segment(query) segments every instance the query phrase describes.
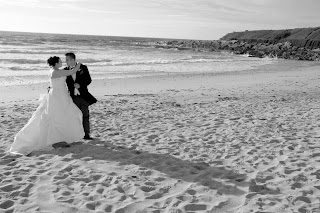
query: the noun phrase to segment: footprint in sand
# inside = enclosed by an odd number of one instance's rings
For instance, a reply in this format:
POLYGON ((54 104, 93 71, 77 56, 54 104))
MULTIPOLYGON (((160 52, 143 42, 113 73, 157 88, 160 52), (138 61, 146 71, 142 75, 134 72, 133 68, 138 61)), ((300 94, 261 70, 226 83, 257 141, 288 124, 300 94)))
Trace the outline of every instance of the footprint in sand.
MULTIPOLYGON (((2 212, 2 211, 1 209, 6 210, 8 211, 3 211, 4 212, 13 212, 13 210, 11 211, 7 210, 10 208, 14 206, 14 201, 10 200, 6 200, 2 202, 0 201, 0 212, 2 212)), ((0 200, 2 200, 3 200, 1 196, 0 194, 0 200)))
POLYGON ((203 211, 207 210, 207 205, 201 204, 186 204, 188 205, 184 206, 185 211, 193 211, 191 212, 198 211, 203 211))
POLYGON ((12 184, 8 184, 6 185, 1 187, 0 190, 0 191, 4 192, 9 193, 13 192, 20 188, 20 186, 16 186, 12 184))
POLYGON ((140 189, 145 192, 150 192, 155 190, 155 187, 145 186, 141 186, 140 189))
POLYGON ((229 198, 225 201, 224 202, 220 202, 218 206, 213 207, 210 212, 211 213, 220 213, 233 212, 231 211, 241 206, 245 203, 245 197, 243 196, 239 197, 233 197, 229 198))
POLYGON ((49 175, 47 174, 43 175, 39 177, 35 184, 35 192, 37 197, 37 201, 39 208, 39 210, 44 212, 49 211, 47 212, 66 213, 85 213, 86 211, 78 209, 78 208, 68 206, 68 202, 63 203, 59 202, 57 202, 54 196, 53 192, 56 191, 56 187, 53 183, 54 173, 49 173, 49 175))
MULTIPOLYGON (((149 192, 151 195, 144 200, 140 202, 131 203, 115 211, 117 213, 138 212, 143 212, 147 209, 152 207, 153 208, 155 207, 155 203, 157 203, 160 205, 169 205, 175 197, 176 197, 187 190, 190 186, 191 184, 186 182, 180 181, 172 183, 171 181, 167 181, 163 180, 162 187, 149 192)), ((155 210, 152 212, 160 212, 162 211, 155 210)), ((176 211, 181 213, 184 211, 176 211)), ((168 211, 171 212, 173 211, 168 211)))

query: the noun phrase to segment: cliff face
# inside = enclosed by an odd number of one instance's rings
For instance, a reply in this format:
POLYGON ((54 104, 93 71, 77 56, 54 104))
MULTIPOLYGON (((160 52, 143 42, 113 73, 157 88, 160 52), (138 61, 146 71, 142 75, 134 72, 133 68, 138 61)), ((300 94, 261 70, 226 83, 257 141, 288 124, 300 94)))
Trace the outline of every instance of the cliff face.
POLYGON ((253 31, 235 32, 229 33, 221 38, 220 40, 228 41, 233 40, 244 41, 252 44, 259 43, 273 44, 286 42, 290 42, 294 46, 299 47, 303 47, 309 49, 315 49, 320 48, 320 27, 315 28, 302 28, 282 30, 259 30, 253 31))

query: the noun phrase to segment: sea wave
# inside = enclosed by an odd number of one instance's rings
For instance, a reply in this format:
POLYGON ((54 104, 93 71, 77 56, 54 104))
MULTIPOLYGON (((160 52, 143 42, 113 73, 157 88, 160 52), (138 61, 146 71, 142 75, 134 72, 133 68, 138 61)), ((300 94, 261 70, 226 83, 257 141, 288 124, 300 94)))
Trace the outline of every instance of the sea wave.
POLYGON ((8 42, 0 41, 0 44, 2 45, 6 45, 10 46, 8 45, 13 46, 26 46, 30 44, 26 44, 21 42, 8 42))
POLYGON ((13 67, 9 67, 8 66, 9 70, 16 71, 26 70, 30 70, 32 69, 28 69, 24 67, 16 66, 11 66, 13 67))
POLYGON ((0 59, 0 63, 18 64, 45 64, 46 62, 45 60, 35 59, 0 59))
POLYGON ((87 63, 91 64, 98 63, 107 63, 113 61, 109 59, 98 59, 86 58, 82 59, 82 58, 78 60, 82 63, 87 63))
POLYGON ((41 51, 40 49, 40 51, 24 50, 0 50, 0 53, 9 53, 26 54, 38 54, 36 55, 43 54, 52 54, 63 55, 67 52, 65 50, 63 51, 51 51, 45 50, 41 51))
POLYGON ((41 66, 28 66, 30 67, 26 66, 11 66, 5 68, 12 71, 41 71, 49 68, 48 65, 43 65, 41 66))
POLYGON ((194 63, 213 62, 229 62, 233 60, 231 59, 227 59, 207 58, 195 58, 197 59, 191 58, 183 58, 181 59, 173 59, 169 60, 163 59, 160 60, 160 59, 137 61, 114 61, 110 60, 102 61, 97 60, 96 62, 89 62, 93 64, 91 65, 100 66, 121 66, 140 65, 144 65, 163 64, 167 64, 186 63, 194 63))
MULTIPOLYGON (((169 60, 163 59, 145 60, 139 61, 116 61, 108 59, 98 59, 88 58, 84 58, 82 59, 78 59, 83 63, 84 63, 96 66, 120 66, 137 65, 141 65, 146 64, 144 65, 157 64, 164 64, 185 63, 189 63, 208 62, 225 62, 232 61, 232 59, 219 59, 197 58, 191 58, 173 59, 169 60)), ((0 59, 0 63, 5 64, 46 64, 46 60, 42 59, 0 59)))
POLYGON ((6 77, 22 78, 33 77, 31 78, 37 77, 46 76, 47 78, 50 73, 49 69, 44 69, 42 70, 17 70, 13 72, 11 71, 2 70, 0 73, 0 81, 1 79, 1 78, 6 77))

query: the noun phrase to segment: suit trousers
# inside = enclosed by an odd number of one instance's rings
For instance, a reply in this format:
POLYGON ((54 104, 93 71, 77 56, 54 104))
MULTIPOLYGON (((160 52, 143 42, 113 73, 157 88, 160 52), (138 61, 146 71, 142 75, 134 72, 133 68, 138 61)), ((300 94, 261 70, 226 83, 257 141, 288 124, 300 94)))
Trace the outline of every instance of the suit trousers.
POLYGON ((91 105, 80 96, 75 96, 71 98, 73 99, 73 101, 78 107, 81 111, 83 115, 83 126, 85 134, 90 134, 90 130, 89 113, 89 105, 91 105))

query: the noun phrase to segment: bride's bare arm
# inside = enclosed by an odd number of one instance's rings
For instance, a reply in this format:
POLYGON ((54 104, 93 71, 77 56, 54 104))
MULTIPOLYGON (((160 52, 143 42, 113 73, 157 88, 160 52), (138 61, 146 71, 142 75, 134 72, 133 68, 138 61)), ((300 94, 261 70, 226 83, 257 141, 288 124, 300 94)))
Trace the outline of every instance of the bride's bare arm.
POLYGON ((81 65, 81 63, 78 63, 72 70, 68 70, 58 69, 53 71, 51 77, 52 78, 58 78, 64 76, 68 76, 73 74, 77 72, 79 69, 81 65))

